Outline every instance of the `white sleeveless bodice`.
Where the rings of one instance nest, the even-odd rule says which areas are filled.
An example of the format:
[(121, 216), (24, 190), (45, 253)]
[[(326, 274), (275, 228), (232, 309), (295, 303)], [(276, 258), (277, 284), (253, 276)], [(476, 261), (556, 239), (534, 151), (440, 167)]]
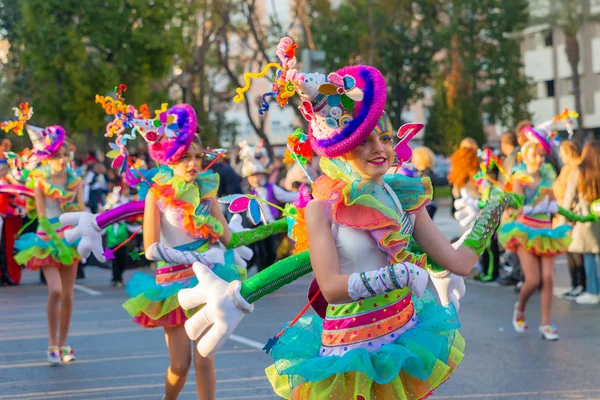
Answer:
[[(335, 239), (336, 248), (338, 252), (342, 274), (351, 274), (357, 272), (363, 272), (380, 269), (388, 264), (388, 258), (387, 253), (378, 248), (377, 243), (368, 231), (359, 230), (344, 226), (332, 223), (332, 232)], [(384, 184), (386, 191), (392, 197), (401, 218), (404, 212), (398, 199), (389, 185)], [(411, 234), (415, 216), (411, 214), (409, 216), (411, 227)]]
[(52, 219), (58, 217), (62, 214), (60, 207), (59, 201), (57, 200), (53, 200), (47, 197), (45, 198), (46, 210), (46, 216), (48, 219)]
[(177, 210), (170, 207), (168, 207), (163, 211), (161, 213), (161, 227), (160, 242), (165, 245), (173, 248), (194, 242), (198, 240), (190, 235), (182, 229), (178, 227), (178, 219), (183, 218), (178, 215)]

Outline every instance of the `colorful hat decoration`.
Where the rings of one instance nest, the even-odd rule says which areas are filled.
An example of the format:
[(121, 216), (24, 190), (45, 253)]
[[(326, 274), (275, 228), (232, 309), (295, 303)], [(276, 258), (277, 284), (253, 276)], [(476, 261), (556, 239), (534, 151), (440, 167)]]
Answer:
[(33, 110), (26, 101), (18, 106), (12, 109), (15, 111), (16, 120), (8, 120), (1, 123), (0, 127), (6, 132), (12, 131), (21, 137), (25, 128), (32, 143), (32, 150), (37, 160), (43, 160), (51, 157), (65, 144), (66, 133), (64, 128), (58, 125), (54, 125), (44, 128), (42, 128), (27, 124), (27, 122), (33, 114)]
[(128, 184), (135, 185), (139, 180), (130, 170), (129, 152), (127, 148), (127, 141), (137, 139), (137, 132), (148, 144), (149, 156), (159, 164), (170, 164), (178, 161), (189, 149), (194, 139), (197, 125), (196, 113), (192, 107), (186, 104), (180, 104), (169, 108), (167, 103), (162, 104), (160, 109), (155, 111), (155, 118), (151, 118), (148, 107), (145, 103), (137, 109), (132, 105), (126, 105), (122, 93), (127, 90), (126, 85), (121, 84), (115, 89), (116, 99), (106, 96), (96, 95), (96, 103), (100, 104), (108, 115), (114, 116), (114, 120), (107, 125), (105, 137), (111, 137), (116, 136), (114, 143), (109, 144), (112, 150), (107, 153), (108, 157), (113, 159), (112, 167), (120, 169), (120, 173), (124, 175)]
[(197, 127), (197, 120), (195, 111), (189, 104), (179, 104), (167, 109), (167, 104), (162, 104), (161, 110), (156, 111), (156, 118), (152, 119), (142, 119), (134, 118), (132, 122), (136, 130), (149, 144), (148, 148), (150, 157), (160, 164), (170, 164), (178, 161), (189, 149), (194, 139)]
[(244, 94), (250, 87), (250, 78), (265, 77), (272, 66), (278, 70), (273, 79), (272, 91), (262, 96), (264, 101), (261, 107), (261, 113), (268, 110), (267, 96), (276, 96), (278, 104), (285, 105), (290, 97), (297, 93), (303, 102), (299, 108), (309, 125), (308, 138), (312, 148), (319, 156), (336, 157), (344, 154), (361, 144), (376, 126), (384, 110), (386, 99), (386, 84), (382, 74), (375, 68), (368, 66), (348, 66), (326, 76), (319, 73), (300, 73), (293, 68), (296, 64), (295, 51), (297, 47), (289, 37), (283, 37), (277, 47), (280, 63), (270, 63), (258, 74), (245, 73), (244, 77), (246, 84), (243, 88), (238, 88), (234, 101), (239, 102), (243, 100)]
[(572, 118), (577, 116), (577, 113), (566, 109), (562, 113), (558, 115), (551, 120), (542, 123), (533, 127), (531, 126), (527, 126), (523, 128), (523, 132), (528, 139), (529, 140), (540, 144), (548, 153), (552, 153), (552, 148), (558, 146), (560, 143), (558, 133), (552, 129), (554, 124), (557, 122), (562, 122), (567, 130), (572, 129)]
[(62, 126), (54, 125), (46, 128), (42, 128), (30, 125), (26, 125), (26, 129), (32, 143), (32, 149), (38, 160), (43, 160), (51, 157), (58, 152), (59, 149), (64, 145), (66, 136), (65, 130)]

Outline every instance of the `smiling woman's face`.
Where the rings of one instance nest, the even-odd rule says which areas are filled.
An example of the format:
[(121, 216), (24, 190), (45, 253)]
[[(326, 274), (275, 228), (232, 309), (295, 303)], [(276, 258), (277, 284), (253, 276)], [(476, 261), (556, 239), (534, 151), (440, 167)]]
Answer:
[(193, 142), (188, 151), (180, 158), (178, 162), (169, 165), (172, 170), (174, 176), (183, 178), (186, 183), (194, 182), (202, 168), (203, 154), (195, 143)]
[(370, 180), (382, 183), (383, 177), (392, 165), (394, 158), (394, 153), (392, 135), (389, 131), (380, 133), (373, 131), (365, 140), (361, 145), (342, 156), (343, 160), (347, 161), (354, 171), (358, 173), (364, 180)]

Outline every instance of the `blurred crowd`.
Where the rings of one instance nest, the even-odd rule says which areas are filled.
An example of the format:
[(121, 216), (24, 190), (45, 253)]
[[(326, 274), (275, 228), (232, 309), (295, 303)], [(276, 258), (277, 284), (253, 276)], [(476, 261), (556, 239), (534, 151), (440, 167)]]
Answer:
[[(411, 176), (429, 177), (434, 185), (434, 198), (426, 210), (432, 218), (437, 214), (440, 188), (449, 185), (451, 200), (459, 199), (465, 192), (476, 199), (485, 199), (486, 186), (476, 177), (481, 171), (482, 155), (486, 152), (497, 155), (508, 174), (518, 166), (520, 146), (527, 140), (522, 130), (531, 121), (522, 121), (513, 131), (502, 134), (499, 149), (480, 148), (473, 139), (465, 138), (449, 159), (449, 172), (445, 160), (423, 145), (414, 149), (410, 164), (401, 165), (400, 173)], [(250, 152), (251, 161), (237, 150), (213, 162), (207, 160), (205, 165), (220, 175), (219, 197), (242, 193), (253, 193), (280, 206), (295, 199), (301, 184), (308, 184), (322, 174), (319, 168), (319, 159), (316, 155), (303, 169), (297, 162), (286, 166), (282, 156), (270, 159), (265, 148)], [(557, 176), (553, 189), (555, 197), (562, 207), (580, 213), (589, 212), (589, 204), (600, 196), (600, 145), (593, 141), (586, 144), (583, 150), (574, 142), (565, 139), (557, 152), (548, 155), (545, 161), (551, 164)], [(567, 257), (572, 286), (559, 296), (581, 302), (600, 303), (596, 260), (600, 250), (600, 223), (574, 223), (573, 228), (573, 242)], [(138, 199), (136, 191), (127, 187), (118, 174), (98, 152), (91, 151), (84, 157), (75, 158), (72, 165), (84, 178), (84, 198), (87, 209), (95, 214), (124, 203)], [(119, 247), (112, 262), (100, 263), (92, 257), (86, 263), (113, 269), (112, 284), (122, 286), (122, 274), (125, 269), (150, 264), (143, 256), (141, 220), (130, 220), (118, 226), (108, 228), (113, 231), (106, 235), (107, 246), (115, 246), (132, 236), (125, 246)], [(497, 240), (493, 241), (472, 273), (472, 278), (485, 282), (497, 282), (502, 285), (514, 285), (519, 288), (523, 280), (518, 257), (500, 247)], [(287, 255), (292, 245), (284, 234), (258, 243), (253, 248), (256, 257), (249, 263), (260, 270)], [(133, 156), (139, 168), (149, 169), (155, 167), (143, 145)], [(510, 184), (508, 176), (493, 168), (487, 174), (500, 185)], [(17, 284), (7, 272), (7, 257), (0, 257), (2, 268), (2, 283)], [(280, 216), (276, 208), (265, 207), (267, 223)], [(562, 217), (556, 217), (555, 224), (570, 223)], [(35, 231), (35, 222), (23, 231)], [(227, 206), (223, 205), (224, 214), (230, 218)], [(78, 277), (85, 276), (81, 267)], [(0, 176), (7, 172), (0, 168)], [(28, 225), (26, 216), (22, 225)]]

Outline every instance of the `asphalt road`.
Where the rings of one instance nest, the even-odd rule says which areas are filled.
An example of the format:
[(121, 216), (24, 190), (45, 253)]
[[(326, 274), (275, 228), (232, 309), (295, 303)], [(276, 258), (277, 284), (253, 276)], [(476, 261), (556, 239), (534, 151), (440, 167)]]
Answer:
[[(126, 298), (125, 290), (109, 287), (109, 271), (91, 267), (86, 269), (87, 276), (76, 293), (70, 343), (77, 352), (78, 360), (73, 364), (51, 368), (45, 361), (45, 350), (47, 346), (45, 312), (46, 288), (37, 283), (39, 274), (26, 272), (23, 286), (0, 289), (0, 399), (161, 399), (168, 358), (162, 330), (144, 330), (133, 324), (121, 305)], [(556, 300), (553, 317), (562, 337), (558, 342), (552, 343), (541, 341), (535, 329), (539, 323), (539, 296), (533, 297), (528, 314), (529, 333), (519, 336), (511, 328), (511, 315), (516, 296), (512, 289), (489, 284), (468, 283), (466, 297), (461, 303), (460, 315), (467, 347), (465, 359), (453, 377), (434, 394), (431, 399), (600, 399), (600, 306), (583, 306), (561, 300)], [(264, 368), (270, 364), (270, 357), (259, 349), (267, 339), (277, 333), (282, 324), (295, 316), (305, 303), (309, 277), (305, 277), (258, 302), (254, 313), (247, 316), (236, 331), (235, 335), (216, 356), (218, 399), (276, 399), (264, 374)], [(447, 216), (447, 210), (443, 210), (436, 220), (449, 238), (456, 235), (457, 227)], [(557, 285), (566, 286), (566, 264), (560, 258), (557, 265)], [(189, 378), (180, 399), (195, 399), (195, 382)], [(127, 271), (127, 279), (133, 272)]]

